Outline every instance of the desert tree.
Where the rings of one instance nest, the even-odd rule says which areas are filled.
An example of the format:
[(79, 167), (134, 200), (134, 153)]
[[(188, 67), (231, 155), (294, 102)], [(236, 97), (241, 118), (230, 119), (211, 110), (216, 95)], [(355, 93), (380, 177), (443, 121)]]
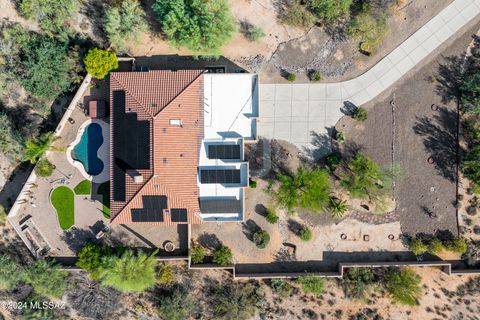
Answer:
[(348, 16), (353, 0), (310, 0), (310, 6), (317, 16), (327, 22), (334, 22)]
[(388, 27), (385, 14), (374, 14), (368, 4), (364, 4), (361, 8), (360, 12), (356, 14), (348, 27), (348, 32), (354, 37), (358, 39), (360, 48), (364, 53), (371, 54), (379, 47), (389, 30)]
[(68, 273), (62, 269), (59, 265), (47, 260), (37, 260), (26, 268), (25, 282), (31, 285), (39, 295), (51, 298), (61, 298), (69, 286), (67, 279), (68, 277)]
[(17, 260), (8, 255), (2, 254), (0, 257), (0, 289), (12, 289), (16, 287), (24, 280), (25, 272), (24, 268), (19, 264)]
[(102, 284), (116, 289), (121, 292), (129, 293), (142, 292), (154, 286), (156, 282), (156, 270), (157, 262), (155, 258), (156, 251), (149, 255), (140, 250), (136, 255), (132, 250), (126, 250), (121, 256), (113, 255), (105, 256), (103, 259), (98, 271)]
[(56, 147), (52, 144), (59, 138), (54, 136), (54, 132), (47, 132), (37, 137), (33, 137), (25, 141), (24, 146), (24, 161), (30, 161), (31, 163), (35, 163), (43, 156), (45, 152), (49, 150), (56, 151), (62, 151), (65, 149), (62, 147)]
[(91, 74), (94, 78), (99, 79), (104, 79), (109, 73), (111, 71), (118, 69), (118, 59), (116, 53), (108, 50), (104, 50), (96, 48), (91, 48), (83, 60), (84, 62), (86, 71)]
[(331, 185), (328, 172), (323, 169), (311, 169), (301, 166), (298, 169), (296, 174), (290, 175), (280, 175), (277, 177), (279, 185), (277, 190), (273, 191), (274, 196), (278, 204), (290, 211), (297, 207), (309, 209), (316, 211), (325, 209), (329, 204), (331, 189)]
[(20, 0), (19, 4), (20, 12), (25, 18), (38, 22), (47, 35), (51, 36), (59, 34), (64, 36), (68, 21), (72, 19), (78, 9), (79, 1), (75, 0)]
[(193, 53), (197, 55), (211, 55), (215, 56), (219, 55), (220, 48), (230, 40), (236, 28), (236, 24), (230, 10), (228, 2), (224, 0), (184, 1), (183, 0), (156, 0), (152, 7), (157, 17), (163, 31), (166, 37), (171, 44), (177, 47), (184, 47), (188, 49)]
[(418, 299), (422, 296), (421, 278), (413, 269), (407, 268), (401, 269), (393, 269), (389, 270), (386, 276), (386, 288), (390, 295), (393, 300), (398, 303), (412, 306), (416, 304)]
[(159, 303), (158, 312), (162, 319), (175, 320), (182, 320), (191, 318), (192, 314), (192, 311), (195, 307), (195, 301), (188, 293), (184, 292), (179, 288), (175, 288), (170, 294), (165, 294), (158, 297)]
[(4, 113), (0, 111), (0, 147), (2, 154), (12, 160), (16, 161), (21, 159), (22, 147), (21, 138), (17, 131), (13, 127), (13, 125), (10, 120), (8, 116)]
[(136, 0), (124, 0), (120, 2), (115, 2), (115, 4), (108, 8), (105, 16), (104, 29), (107, 35), (111, 47), (116, 50), (122, 52), (126, 51), (127, 42), (134, 41), (134, 42), (138, 40), (139, 35), (147, 30), (147, 25), (145, 21), (145, 13), (139, 2)]

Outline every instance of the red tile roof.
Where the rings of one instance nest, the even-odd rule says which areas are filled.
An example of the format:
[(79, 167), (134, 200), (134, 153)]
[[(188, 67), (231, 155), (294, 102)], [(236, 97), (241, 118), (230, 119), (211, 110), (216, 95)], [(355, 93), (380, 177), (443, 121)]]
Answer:
[[(186, 208), (188, 213), (188, 223), (202, 223), (199, 216), (200, 210), (198, 201), (199, 191), (197, 180), (197, 172), (200, 146), (203, 135), (203, 83), (202, 70), (184, 70), (180, 71), (119, 72), (110, 73), (110, 102), (112, 106), (112, 92), (118, 90), (124, 90), (126, 94), (126, 111), (137, 113), (138, 120), (148, 120), (151, 125), (150, 142), (150, 170), (139, 170), (143, 177), (143, 183), (134, 183), (133, 178), (126, 174), (126, 201), (115, 201), (111, 197), (111, 223), (131, 224), (131, 209), (142, 208), (142, 196), (149, 195), (165, 195), (168, 199), (168, 209), (175, 208)], [(164, 214), (164, 222), (149, 222), (149, 224), (170, 225), (175, 223), (170, 221), (170, 214)], [(171, 125), (170, 120), (181, 120), (182, 126)], [(115, 183), (111, 172), (111, 190)], [(112, 129), (115, 124), (110, 116)], [(115, 137), (111, 135), (111, 146)], [(111, 152), (111, 164), (114, 157)]]

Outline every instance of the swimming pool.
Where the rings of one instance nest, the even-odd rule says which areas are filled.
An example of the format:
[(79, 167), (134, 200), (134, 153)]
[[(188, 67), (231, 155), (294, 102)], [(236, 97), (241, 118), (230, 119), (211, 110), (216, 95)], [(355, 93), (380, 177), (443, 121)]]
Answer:
[(102, 172), (104, 168), (104, 164), (102, 160), (98, 157), (98, 151), (104, 140), (102, 132), (102, 127), (97, 123), (92, 122), (86, 126), (81, 136), (80, 141), (76, 144), (71, 152), (72, 159), (81, 162), (87, 174), (91, 176), (96, 176)]

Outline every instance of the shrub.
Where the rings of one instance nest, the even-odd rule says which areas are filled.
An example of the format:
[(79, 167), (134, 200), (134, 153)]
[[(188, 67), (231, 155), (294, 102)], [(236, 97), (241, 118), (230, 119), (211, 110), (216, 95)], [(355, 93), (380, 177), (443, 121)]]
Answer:
[(311, 240), (312, 238), (312, 232), (307, 226), (303, 226), (303, 227), (300, 231), (300, 232), (299, 236), (301, 240), (307, 242)]
[(137, 0), (125, 0), (116, 3), (117, 5), (109, 7), (106, 12), (105, 19), (104, 28), (112, 48), (121, 52), (125, 51), (127, 42), (132, 41), (137, 41), (139, 34), (147, 30), (147, 25), (145, 21), (145, 12)]
[(25, 281), (33, 287), (36, 292), (40, 295), (51, 298), (61, 298), (68, 287), (67, 276), (68, 278), (68, 272), (61, 270), (59, 265), (57, 265), (45, 260), (36, 260), (27, 268), (26, 272)]
[(337, 152), (336, 152), (327, 156), (325, 160), (326, 164), (329, 168), (334, 169), (341, 163), (341, 155)]
[(179, 320), (190, 319), (192, 310), (195, 306), (195, 302), (189, 294), (185, 293), (178, 289), (176, 289), (169, 295), (158, 295), (159, 302), (159, 306), (158, 311), (162, 319), (175, 320)]
[(330, 199), (329, 210), (330, 212), (333, 217), (343, 217), (344, 213), (346, 212), (348, 208), (346, 200), (332, 198)]
[(98, 49), (99, 48), (94, 48), (89, 50), (83, 61), (85, 65), (86, 71), (91, 74), (94, 78), (99, 79), (104, 79), (108, 74), (111, 71), (118, 69), (118, 59), (115, 53), (111, 51)]
[(439, 239), (433, 239), (428, 245), (427, 252), (434, 255), (437, 255), (443, 251), (444, 247), (442, 243)]
[(268, 207), (266, 211), (266, 219), (270, 224), (274, 224), (278, 222), (279, 218), (274, 207)]
[(74, 189), (74, 191), (76, 195), (89, 195), (91, 194), (91, 190), (92, 184), (90, 180), (82, 180)]
[(77, 266), (87, 271), (90, 275), (93, 280), (98, 280), (100, 276), (99, 272), (102, 262), (102, 258), (112, 256), (113, 252), (111, 248), (107, 246), (93, 243), (89, 243), (83, 247), (78, 254), (78, 259), (76, 263)]
[(255, 315), (256, 307), (261, 305), (264, 299), (261, 289), (252, 284), (224, 282), (213, 288), (213, 294), (209, 297), (209, 301), (213, 307), (213, 314), (211, 318), (216, 319), (250, 319)]
[(50, 177), (53, 173), (53, 171), (55, 167), (48, 159), (40, 159), (42, 160), (38, 161), (35, 167), (35, 172), (37, 176), (42, 177)]
[(294, 82), (296, 79), (296, 75), (293, 73), (288, 73), (287, 76), (287, 80), (291, 82)]
[(388, 272), (386, 278), (386, 288), (393, 300), (398, 303), (413, 306), (422, 294), (421, 283), (421, 278), (414, 270), (405, 268), (406, 269), (393, 269)]
[(168, 287), (174, 284), (175, 280), (175, 277), (173, 267), (169, 264), (164, 263), (160, 266), (158, 282), (161, 285)]
[(194, 264), (199, 264), (203, 263), (205, 255), (205, 251), (204, 248), (200, 245), (194, 245), (191, 249), (191, 262)]
[(27, 19), (37, 21), (45, 32), (50, 36), (57, 34), (61, 34), (66, 35), (65, 31), (67, 22), (70, 21), (77, 10), (79, 2), (76, 0), (21, 0), (19, 6), (21, 14)]
[(306, 9), (304, 5), (300, 4), (297, 0), (294, 3), (287, 7), (283, 19), (285, 23), (294, 27), (305, 29), (312, 27), (315, 22), (315, 17)]
[(256, 188), (257, 186), (257, 182), (254, 180), (250, 179), (249, 182), (249, 187), (252, 188)]
[(21, 159), (22, 147), (20, 135), (18, 133), (13, 127), (13, 125), (8, 117), (4, 112), (0, 112), (0, 149), (2, 150), (2, 154), (12, 160), (17, 161)]
[(350, 24), (348, 28), (349, 33), (355, 37), (360, 41), (360, 49), (367, 54), (373, 53), (382, 42), (384, 37), (388, 31), (388, 27), (386, 21), (386, 17), (384, 14), (377, 17), (374, 16), (369, 6), (367, 5), (363, 5), (361, 10), (355, 17)]
[(7, 289), (12, 289), (16, 287), (23, 281), (25, 274), (23, 267), (13, 258), (7, 255), (3, 254), (0, 257), (0, 289), (4, 290)]
[(371, 268), (363, 268), (357, 267), (359, 268), (349, 268), (345, 274), (342, 283), (347, 296), (359, 299), (365, 297), (365, 294), (370, 285), (372, 285), (375, 281), (375, 276)]
[(272, 290), (272, 292), (282, 298), (287, 298), (293, 295), (294, 289), (292, 285), (287, 281), (282, 279), (271, 279), (270, 282), (270, 286)]
[(344, 132), (338, 131), (337, 133), (336, 131), (336, 135), (335, 138), (338, 143), (344, 143), (346, 139), (345, 134)]
[(24, 40), (20, 43), (15, 44), (19, 47), (18, 57), (11, 67), (14, 78), (29, 92), (35, 96), (47, 99), (51, 99), (61, 94), (70, 88), (74, 78), (73, 71), (77, 62), (69, 56), (67, 44), (58, 41), (52, 38), (42, 37), (38, 35), (30, 35), (26, 34)]
[[(467, 72), (463, 74), (458, 88), (460, 96), (460, 103), (462, 110), (470, 114), (480, 114), (480, 95), (479, 97), (480, 89), (480, 72), (477, 70), (473, 72)], [(478, 135), (478, 128), (477, 133)]]
[(341, 186), (349, 191), (350, 195), (355, 198), (368, 198), (372, 200), (378, 200), (378, 198), (384, 197), (388, 192), (395, 174), (393, 171), (386, 170), (382, 170), (379, 165), (372, 160), (360, 154), (356, 154), (352, 160), (347, 165), (347, 171), (343, 176), (341, 180)]
[(260, 27), (252, 25), (252, 24), (247, 21), (245, 21), (241, 23), (242, 27), (242, 32), (248, 40), (255, 42), (257, 42), (261, 40), (265, 35), (264, 31)]
[(367, 120), (368, 116), (368, 112), (364, 109), (365, 108), (359, 107), (354, 112), (352, 116), (355, 120), (363, 122)]
[(268, 244), (270, 240), (270, 237), (267, 231), (265, 230), (260, 230), (253, 235), (253, 241), (257, 247), (257, 248), (264, 249)]
[(313, 275), (307, 275), (297, 278), (297, 282), (301, 287), (302, 291), (305, 293), (311, 293), (318, 297), (323, 293), (325, 282), (324, 278), (321, 278), (317, 276)]
[(228, 2), (224, 0), (189, 1), (176, 0), (157, 0), (152, 7), (169, 42), (176, 46), (185, 47), (196, 54), (205, 55), (218, 55), (220, 48), (230, 40), (236, 28), (234, 19), (230, 12)]
[(137, 292), (141, 292), (154, 286), (156, 282), (156, 274), (155, 270), (157, 263), (154, 256), (156, 252), (148, 255), (141, 251), (140, 251), (135, 255), (132, 250), (126, 250), (120, 257), (116, 256), (107, 256), (103, 258), (99, 271), (100, 278), (102, 284), (112, 287), (122, 292), (128, 293)]
[(324, 20), (328, 22), (332, 22), (339, 19), (343, 18), (349, 14), (350, 7), (353, 0), (310, 0), (310, 6), (317, 16)]
[(213, 262), (221, 266), (228, 266), (232, 264), (233, 255), (229, 247), (222, 245), (216, 249), (215, 250), (213, 254)]
[(424, 254), (428, 249), (427, 245), (424, 244), (421, 240), (417, 239), (413, 239), (410, 244), (410, 249), (414, 255), (418, 256)]
[(327, 207), (329, 203), (331, 190), (331, 184), (328, 172), (324, 169), (316, 169), (310, 170), (300, 165), (295, 175), (279, 175), (277, 179), (280, 185), (273, 193), (277, 203), (291, 212), (294, 208), (299, 207), (318, 211)]
[(446, 249), (453, 252), (461, 254), (465, 254), (467, 250), (467, 244), (465, 240), (460, 238), (456, 238), (446, 244)]
[(309, 77), (311, 81), (316, 82), (320, 81), (322, 78), (321, 73), (318, 71), (314, 70), (309, 73)]

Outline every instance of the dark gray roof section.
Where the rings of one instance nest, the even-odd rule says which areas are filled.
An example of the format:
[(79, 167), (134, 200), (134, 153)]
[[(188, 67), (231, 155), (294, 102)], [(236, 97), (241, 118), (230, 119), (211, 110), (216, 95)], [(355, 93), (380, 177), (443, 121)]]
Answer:
[(200, 200), (200, 209), (202, 213), (237, 213), (241, 212), (241, 201), (234, 199), (211, 199), (207, 200)]
[(221, 183), (219, 184), (228, 183), (241, 183), (240, 170), (238, 169), (216, 169), (212, 170), (208, 169), (202, 169), (200, 172), (200, 180), (202, 184), (212, 184)]
[(209, 145), (208, 148), (208, 158), (211, 159), (240, 159), (240, 145)]

